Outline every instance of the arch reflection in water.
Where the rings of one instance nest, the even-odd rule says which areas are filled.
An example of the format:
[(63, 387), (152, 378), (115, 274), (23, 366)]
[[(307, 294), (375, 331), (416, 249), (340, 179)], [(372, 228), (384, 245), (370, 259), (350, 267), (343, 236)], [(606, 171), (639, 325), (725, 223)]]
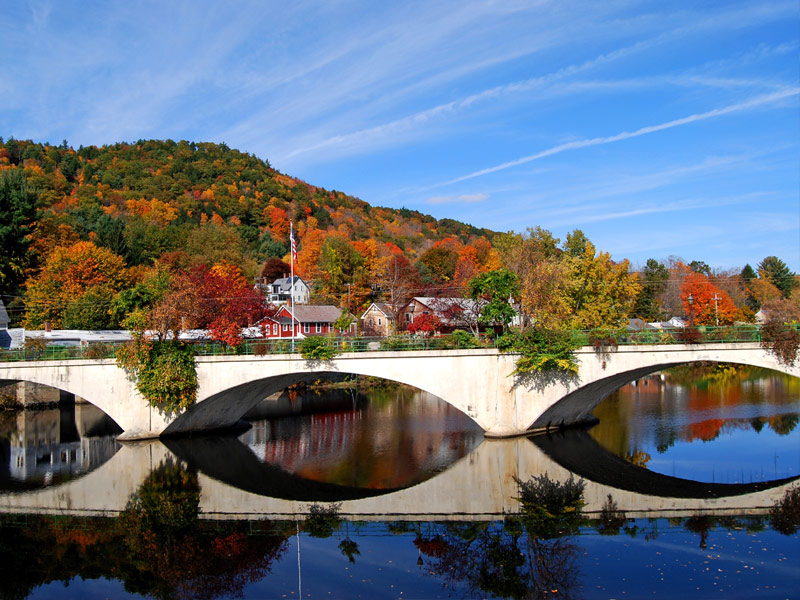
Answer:
[(465, 456), (481, 443), (482, 431), (455, 409), (430, 394), (405, 388), (371, 390), (369, 398), (354, 390), (339, 390), (293, 396), (286, 394), (272, 398), (249, 413), (250, 418), (263, 417), (253, 423), (253, 427), (239, 437), (202, 437), (165, 440), (165, 444), (176, 454), (216, 479), (257, 494), (290, 500), (335, 501), (369, 497), (406, 488), (426, 480)]
[(773, 480), (793, 476), (800, 472), (800, 379), (766, 370), (728, 365), (701, 365), (672, 370), (660, 375), (647, 377), (624, 387), (598, 406), (594, 412), (600, 423), (590, 430), (590, 435), (611, 452), (633, 463), (663, 474), (700, 481), (736, 483)]
[(121, 446), (115, 441), (120, 430), (113, 421), (98, 408), (88, 403), (72, 403), (42, 410), (24, 410), (0, 413), (0, 490), (16, 490), (35, 489), (63, 483), (91, 472), (112, 458)]

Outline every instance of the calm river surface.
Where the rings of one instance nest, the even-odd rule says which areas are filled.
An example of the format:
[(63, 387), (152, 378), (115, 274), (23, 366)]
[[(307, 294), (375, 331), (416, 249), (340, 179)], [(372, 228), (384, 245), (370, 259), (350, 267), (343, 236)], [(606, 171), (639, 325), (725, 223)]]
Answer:
[[(576, 598), (792, 598), (800, 587), (800, 536), (769, 513), (800, 475), (800, 381), (766, 371), (717, 368), (707, 371), (681, 369), (631, 383), (594, 409), (600, 423), (591, 429), (509, 440), (487, 440), (469, 419), (432, 396), (402, 388), (364, 392), (342, 390), (272, 398), (248, 415), (253, 427), (237, 434), (126, 444), (116, 443), (114, 425), (90, 405), (0, 414), (0, 592), (2, 598), (319, 598), (553, 597)], [(572, 477), (583, 480), (583, 513), (546, 518), (521, 510), (516, 479), (566, 483)]]

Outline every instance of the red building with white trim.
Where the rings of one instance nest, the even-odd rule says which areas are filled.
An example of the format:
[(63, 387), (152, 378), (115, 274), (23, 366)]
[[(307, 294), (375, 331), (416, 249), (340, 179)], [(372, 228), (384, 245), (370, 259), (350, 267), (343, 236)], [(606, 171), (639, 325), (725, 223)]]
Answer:
[(265, 318), (261, 323), (264, 327), (265, 338), (271, 339), (314, 336), (315, 335), (323, 335), (334, 331), (333, 323), (341, 316), (342, 310), (338, 307), (327, 305), (294, 305), (294, 322), (292, 318), (292, 306), (282, 306), (274, 316)]

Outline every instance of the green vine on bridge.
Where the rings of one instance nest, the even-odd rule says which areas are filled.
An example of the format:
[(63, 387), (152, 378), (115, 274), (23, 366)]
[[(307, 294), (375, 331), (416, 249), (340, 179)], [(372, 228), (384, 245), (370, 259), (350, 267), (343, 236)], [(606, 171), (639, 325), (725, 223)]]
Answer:
[(576, 357), (574, 352), (579, 346), (568, 331), (554, 330), (534, 327), (526, 330), (522, 333), (512, 332), (507, 333), (497, 339), (497, 348), (504, 352), (520, 353), (513, 375), (523, 374), (551, 372), (559, 372), (569, 375), (576, 375), (579, 369)]
[(326, 361), (331, 360), (341, 352), (334, 344), (333, 340), (322, 336), (311, 336), (303, 339), (299, 346), (300, 353), (306, 360), (313, 361)]
[(116, 356), (117, 364), (126, 371), (135, 382), (137, 388), (145, 399), (152, 407), (168, 412), (179, 412), (194, 404), (198, 387), (194, 352), (189, 344), (175, 340), (159, 341), (145, 339), (143, 335), (134, 335), (134, 340), (118, 349)]

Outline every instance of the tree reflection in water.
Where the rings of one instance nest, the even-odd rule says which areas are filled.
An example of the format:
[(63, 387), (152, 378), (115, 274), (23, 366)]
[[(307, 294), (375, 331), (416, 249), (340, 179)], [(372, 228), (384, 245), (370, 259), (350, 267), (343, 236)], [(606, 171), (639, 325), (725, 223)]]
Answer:
[(552, 479), (545, 474), (525, 482), (518, 480), (521, 508), (520, 516), (508, 517), (501, 524), (445, 525), (434, 533), (424, 537), (420, 531), (414, 545), (429, 559), (422, 564), (431, 571), (454, 583), (466, 583), (473, 593), (479, 591), (507, 598), (541, 598), (554, 594), (567, 598), (574, 596), (579, 578), (578, 561), (580, 546), (571, 538), (580, 533), (580, 527), (588, 522), (582, 514), (584, 481), (571, 478), (563, 483)]
[(529, 534), (524, 518), (510, 517), (501, 523), (449, 523), (430, 526), (424, 534), (421, 528), (413, 543), (419, 550), (423, 569), (442, 578), (447, 586), (467, 585), (470, 595), (486, 593), (505, 598), (541, 598), (555, 593), (566, 598), (573, 596), (579, 577), (578, 562), (580, 546), (568, 537), (545, 540)]
[(205, 533), (198, 516), (200, 490), (196, 473), (189, 471), (181, 463), (168, 460), (151, 473), (131, 500), (119, 520), (130, 559), (128, 573), (124, 578), (126, 590), (160, 598), (212, 598), (241, 594), (246, 584), (262, 580), (270, 570), (271, 563), (286, 550), (288, 531), (281, 535), (251, 536), (242, 525), (228, 524), (224, 531), (209, 535)]
[(156, 598), (210, 598), (240, 596), (245, 586), (264, 578), (286, 550), (291, 529), (268, 522), (211, 522), (198, 519), (199, 488), (196, 475), (177, 462), (167, 461), (154, 470), (130, 501), (125, 511), (117, 519), (34, 515), (5, 515), (0, 518), (0, 598), (25, 598), (38, 586), (59, 580), (66, 585), (75, 578), (90, 579), (106, 578), (120, 580), (126, 591)]

